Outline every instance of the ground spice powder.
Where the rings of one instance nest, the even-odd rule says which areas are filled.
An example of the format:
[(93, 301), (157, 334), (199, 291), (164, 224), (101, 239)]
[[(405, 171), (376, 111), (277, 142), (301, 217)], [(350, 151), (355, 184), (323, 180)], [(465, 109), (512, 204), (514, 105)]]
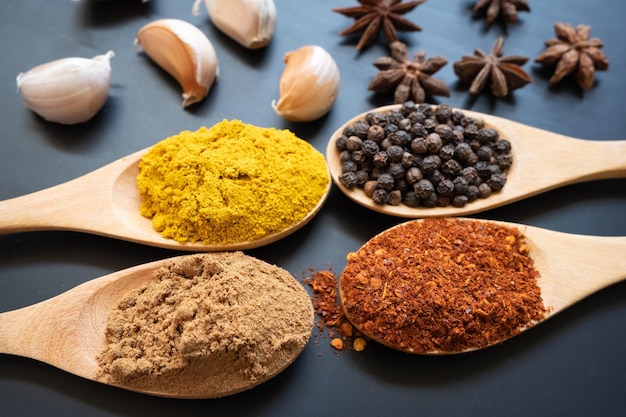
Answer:
[(201, 393), (210, 390), (217, 397), (234, 393), (263, 382), (290, 364), (307, 343), (314, 325), (314, 313), (308, 293), (286, 270), (237, 252), (190, 255), (178, 258), (156, 271), (154, 280), (127, 296), (109, 316), (106, 333), (107, 349), (98, 357), (101, 379), (144, 390), (168, 386), (193, 397), (197, 388)]
[(529, 254), (529, 248), (522, 233), (517, 229), (491, 223), (464, 219), (427, 219), (406, 222), (374, 237), (356, 252), (347, 255), (347, 264), (339, 280), (345, 313), (355, 326), (374, 339), (396, 349), (418, 353), (441, 352), (453, 353), (487, 346), (504, 341), (544, 317), (546, 312), (537, 283), (538, 273)]
[(308, 143), (298, 138), (291, 131), (259, 127), (236, 120), (224, 120), (209, 128), (203, 127), (194, 132), (183, 131), (156, 144), (140, 160), (137, 184), (142, 197), (141, 214), (152, 219), (153, 227), (165, 237), (181, 242), (201, 241), (206, 244), (230, 244), (256, 240), (281, 231), (299, 222), (317, 205), (329, 187), (330, 179), (324, 156)]

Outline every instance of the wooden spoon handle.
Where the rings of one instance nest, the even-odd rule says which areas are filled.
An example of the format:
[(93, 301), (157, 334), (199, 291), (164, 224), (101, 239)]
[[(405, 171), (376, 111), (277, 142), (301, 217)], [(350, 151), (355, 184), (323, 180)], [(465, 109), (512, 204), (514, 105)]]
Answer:
[(83, 344), (83, 340), (79, 336), (79, 325), (83, 308), (87, 304), (95, 289), (91, 282), (74, 288), (60, 295), (33, 305), (0, 314), (0, 353), (16, 355), (35, 359), (75, 373), (77, 368), (76, 364), (80, 362), (86, 376), (95, 369), (96, 365), (93, 361), (93, 368), (85, 367), (85, 363), (90, 364), (89, 355), (85, 355), (90, 342)]
[(626, 237), (606, 237), (572, 234), (545, 230), (529, 226), (523, 231), (536, 248), (531, 253), (535, 261), (535, 265), (542, 275), (539, 280), (545, 305), (551, 308), (550, 314), (554, 314), (570, 306), (584, 298), (606, 287), (626, 279)]

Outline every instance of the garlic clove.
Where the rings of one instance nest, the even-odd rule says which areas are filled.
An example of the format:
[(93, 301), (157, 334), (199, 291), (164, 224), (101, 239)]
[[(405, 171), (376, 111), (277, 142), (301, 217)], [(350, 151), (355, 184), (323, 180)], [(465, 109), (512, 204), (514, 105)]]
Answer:
[(143, 26), (138, 33), (135, 44), (143, 49), (148, 56), (158, 65), (177, 80), (183, 90), (183, 108), (200, 101), (206, 97), (219, 72), (218, 62), (215, 50), (211, 42), (203, 32), (193, 25), (185, 21), (177, 19), (160, 19)]
[(18, 75), (16, 79), (18, 91), (20, 92), (27, 107), (48, 121), (64, 124), (75, 124), (84, 122), (92, 118), (102, 107), (106, 101), (109, 92), (111, 73), (110, 59), (114, 57), (114, 52), (110, 51), (105, 54), (90, 59), (77, 57), (64, 58), (40, 65)]
[(280, 97), (278, 102), (273, 101), (272, 106), (278, 115), (288, 120), (297, 122), (310, 121), (320, 118), (328, 112), (334, 103), (339, 91), (340, 74), (337, 66), (331, 55), (325, 49), (311, 44), (285, 54), (284, 59), (286, 66), (281, 76), (279, 86)]
[[(204, 0), (210, 18), (214, 25), (225, 34), (243, 46), (250, 49), (257, 49), (267, 46), (271, 40), (275, 28), (276, 8), (273, 0)], [(203, 0), (195, 0), (192, 11), (194, 15), (198, 15), (200, 4)]]

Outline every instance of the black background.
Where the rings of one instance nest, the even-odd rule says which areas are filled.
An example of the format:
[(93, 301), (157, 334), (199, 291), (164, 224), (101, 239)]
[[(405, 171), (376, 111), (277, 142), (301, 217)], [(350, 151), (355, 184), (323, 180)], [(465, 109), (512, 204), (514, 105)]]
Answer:
[[(337, 33), (353, 23), (330, 9), (357, 5), (356, 1), (276, 1), (278, 13), (275, 36), (267, 49), (248, 51), (214, 29), (204, 9), (198, 17), (191, 14), (192, 1), (121, 1), (20, 0), (0, 3), (0, 170), (0, 199), (12, 198), (68, 181), (178, 132), (234, 118), (262, 126), (288, 128), (323, 152), (334, 129), (358, 113), (390, 102), (391, 96), (370, 94), (366, 87), (376, 71), (371, 62), (388, 51), (381, 41), (359, 54), (354, 47), (358, 38), (341, 37)], [(4, 416), (101, 416), (230, 415), (314, 416), (335, 415), (376, 416), (390, 415), (469, 416), (619, 416), (626, 410), (626, 284), (620, 283), (596, 294), (552, 319), (503, 345), (466, 355), (443, 357), (411, 356), (370, 344), (365, 352), (333, 351), (327, 338), (315, 335), (298, 360), (277, 378), (250, 391), (218, 400), (173, 400), (142, 395), (87, 381), (39, 362), (0, 354), (0, 414)], [(444, 55), (449, 63), (435, 75), (450, 86), (451, 97), (433, 101), (493, 114), (569, 136), (600, 140), (625, 139), (626, 58), (622, 25), (626, 7), (622, 0), (585, 1), (581, 0), (530, 1), (531, 13), (520, 13), (520, 24), (485, 28), (483, 20), (472, 17), (470, 0), (430, 0), (406, 16), (424, 31), (401, 35), (412, 53), (424, 49), (427, 56)], [(85, 281), (130, 266), (180, 253), (67, 231), (0, 235), (0, 311), (15, 309), (52, 297)], [(17, 74), (45, 62), (69, 56), (91, 57), (113, 49), (111, 93), (102, 111), (89, 122), (71, 127), (48, 123), (25, 108), (14, 84)], [(303, 229), (277, 243), (247, 253), (286, 268), (299, 278), (307, 268), (343, 270), (346, 254), (358, 248), (373, 235), (402, 220), (375, 213), (354, 204), (333, 187), (329, 200), (315, 219)], [(626, 236), (626, 179), (616, 179), (572, 185), (476, 216), (518, 222), (571, 233)], [(187, 110), (182, 110), (179, 85), (132, 45), (140, 26), (164, 16), (187, 20), (207, 33), (217, 51), (221, 74), (206, 100)], [(276, 116), (269, 103), (277, 98), (284, 53), (308, 44), (317, 44), (330, 51), (341, 71), (341, 93), (328, 116), (311, 123), (290, 123)], [(598, 72), (596, 85), (584, 94), (572, 82), (549, 86), (550, 72), (531, 62), (544, 48), (543, 41), (554, 36), (553, 25), (557, 22), (592, 25), (592, 36), (602, 38), (610, 64), (609, 72)], [(535, 81), (502, 100), (483, 94), (473, 99), (453, 74), (452, 63), (478, 46), (488, 52), (498, 35), (506, 36), (505, 54), (527, 55), (531, 60), (523, 67)], [(569, 163), (554, 154), (554, 165)]]

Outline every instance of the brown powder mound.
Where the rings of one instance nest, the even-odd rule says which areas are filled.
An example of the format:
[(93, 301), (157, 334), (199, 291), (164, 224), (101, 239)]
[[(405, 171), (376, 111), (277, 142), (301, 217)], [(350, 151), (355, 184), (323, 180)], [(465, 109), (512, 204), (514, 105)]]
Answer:
[(287, 271), (239, 252), (192, 255), (178, 258), (155, 272), (155, 279), (127, 296), (109, 316), (106, 334), (107, 348), (98, 358), (101, 371), (99, 378), (104, 381), (141, 390), (160, 392), (163, 387), (168, 387), (168, 391), (180, 391), (190, 398), (210, 391), (217, 397), (232, 394), (262, 383), (287, 367), (298, 355), (310, 339), (314, 318), (311, 302), (306, 291)]

